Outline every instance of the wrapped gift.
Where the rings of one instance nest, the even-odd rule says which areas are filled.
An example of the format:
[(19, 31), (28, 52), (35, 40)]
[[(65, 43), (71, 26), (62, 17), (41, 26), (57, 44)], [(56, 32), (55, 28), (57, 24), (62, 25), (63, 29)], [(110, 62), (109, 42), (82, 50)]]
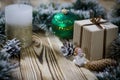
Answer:
[(100, 59), (104, 57), (107, 57), (109, 54), (109, 46), (110, 46), (112, 41), (117, 37), (118, 27), (109, 22), (106, 21), (102, 19), (97, 20), (99, 21), (94, 20), (96, 21), (93, 20), (92, 22), (89, 18), (88, 20), (75, 21), (74, 26), (74, 28), (73, 41), (75, 45), (79, 45), (82, 49), (85, 54), (86, 52), (86, 57), (90, 60), (95, 60)]

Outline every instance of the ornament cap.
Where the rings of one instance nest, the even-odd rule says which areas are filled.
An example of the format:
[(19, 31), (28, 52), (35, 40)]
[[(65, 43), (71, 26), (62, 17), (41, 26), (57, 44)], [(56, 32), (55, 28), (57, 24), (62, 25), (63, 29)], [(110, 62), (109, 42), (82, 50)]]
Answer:
[(62, 13), (67, 14), (69, 10), (68, 10), (64, 8), (64, 9), (61, 10)]

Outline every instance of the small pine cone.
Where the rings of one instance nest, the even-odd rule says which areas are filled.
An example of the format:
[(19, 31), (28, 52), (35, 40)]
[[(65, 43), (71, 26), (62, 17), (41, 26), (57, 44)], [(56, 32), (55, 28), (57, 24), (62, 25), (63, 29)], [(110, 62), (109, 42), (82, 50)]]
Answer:
[(84, 65), (85, 67), (86, 68), (93, 71), (101, 71), (107, 67), (108, 66), (114, 66), (118, 63), (114, 60), (110, 59), (100, 59), (102, 60), (93, 61), (89, 62)]

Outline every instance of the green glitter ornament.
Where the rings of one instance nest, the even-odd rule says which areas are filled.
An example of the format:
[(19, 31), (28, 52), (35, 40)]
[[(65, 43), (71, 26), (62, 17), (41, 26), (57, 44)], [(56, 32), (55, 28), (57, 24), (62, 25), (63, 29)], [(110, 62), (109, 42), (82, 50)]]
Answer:
[(78, 19), (78, 16), (72, 13), (65, 9), (62, 9), (62, 11), (58, 13), (55, 14), (52, 19), (52, 29), (55, 34), (56, 35), (61, 38), (65, 39), (69, 39), (73, 38), (73, 29), (74, 21)]

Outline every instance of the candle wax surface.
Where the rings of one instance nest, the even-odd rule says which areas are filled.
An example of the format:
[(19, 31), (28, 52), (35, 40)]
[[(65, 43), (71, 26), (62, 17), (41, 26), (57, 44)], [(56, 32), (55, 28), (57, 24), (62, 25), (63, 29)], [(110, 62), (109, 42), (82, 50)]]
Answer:
[(20, 25), (22, 28), (22, 24), (24, 26), (29, 24), (32, 23), (32, 7), (28, 5), (20, 4), (13, 4), (15, 5), (10, 5), (6, 7), (5, 11), (5, 15), (6, 23), (12, 25)]

